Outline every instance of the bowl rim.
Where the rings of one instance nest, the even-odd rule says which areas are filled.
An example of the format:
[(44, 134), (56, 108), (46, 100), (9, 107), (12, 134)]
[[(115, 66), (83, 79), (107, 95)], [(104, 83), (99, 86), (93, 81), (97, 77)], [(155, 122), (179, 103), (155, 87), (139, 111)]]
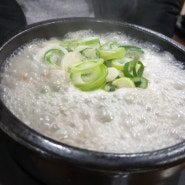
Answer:
[[(61, 143), (43, 135), (32, 129), (26, 125), (22, 122), (10, 112), (1, 99), (0, 101), (0, 108), (1, 112), (0, 119), (0, 127), (3, 131), (17, 142), (22, 145), (28, 148), (41, 154), (47, 155), (53, 159), (61, 159), (73, 164), (77, 164), (85, 168), (97, 169), (101, 170), (112, 171), (131, 171), (152, 170), (166, 167), (175, 165), (185, 161), (185, 140), (175, 145), (165, 148), (158, 150), (148, 152), (134, 153), (107, 153), (94, 151), (80, 148)], [(40, 27), (46, 26), (51, 24), (67, 22), (73, 22), (78, 23), (86, 21), (91, 22), (106, 24), (119, 25), (125, 27), (129, 27), (132, 29), (140, 30), (145, 34), (149, 34), (153, 36), (163, 40), (167, 42), (180, 50), (185, 54), (185, 47), (173, 40), (160, 33), (151, 30), (140, 26), (124, 22), (111, 20), (92, 18), (62, 18), (58, 19), (55, 19), (39, 22), (26, 26), (17, 32), (12, 36), (1, 46), (0, 51), (13, 40), (21, 35), (31, 31)], [(6, 118), (12, 121), (8, 124), (3, 123)]]

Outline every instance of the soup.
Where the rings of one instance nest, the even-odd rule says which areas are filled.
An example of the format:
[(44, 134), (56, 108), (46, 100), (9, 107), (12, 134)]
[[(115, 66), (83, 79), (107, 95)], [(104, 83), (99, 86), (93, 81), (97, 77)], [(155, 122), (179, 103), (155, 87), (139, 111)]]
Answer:
[[(2, 76), (1, 86), (1, 95), (6, 105), (10, 110), (15, 115), (27, 125), (42, 134), (62, 143), (86, 149), (104, 152), (119, 153), (126, 153), (150, 151), (161, 149), (179, 143), (184, 139), (185, 125), (185, 75), (182, 64), (175, 59), (170, 53), (160, 51), (160, 48), (149, 43), (142, 43), (126, 35), (118, 33), (107, 33), (98, 35), (88, 30), (83, 31), (71, 32), (65, 36), (64, 44), (70, 40), (75, 40), (91, 38), (99, 38), (101, 45), (114, 42), (118, 43), (125, 46), (137, 46), (134, 48), (142, 48), (143, 53), (136, 61), (141, 61), (144, 66), (142, 77), (147, 80), (147, 84), (144, 88), (136, 87), (132, 81), (133, 78), (126, 78), (126, 86), (124, 81), (121, 87), (114, 82), (118, 79), (125, 79), (124, 75), (119, 73), (125, 69), (118, 70), (117, 75), (111, 84), (106, 82), (103, 87), (91, 86), (87, 89), (78, 84), (73, 76), (73, 70), (69, 67), (72, 65), (76, 66), (83, 58), (81, 50), (87, 48), (81, 47), (77, 49), (66, 48), (61, 42), (61, 38), (53, 38), (46, 40), (42, 39), (34, 40), (18, 49), (7, 59)], [(47, 51), (53, 49), (62, 50), (62, 68), (60, 61), (58, 64), (58, 55), (55, 55), (47, 61), (45, 61)], [(85, 79), (94, 78), (94, 71), (85, 75)], [(107, 68), (112, 67), (109, 63), (112, 59), (108, 58)], [(112, 83), (116, 89), (112, 89)]]

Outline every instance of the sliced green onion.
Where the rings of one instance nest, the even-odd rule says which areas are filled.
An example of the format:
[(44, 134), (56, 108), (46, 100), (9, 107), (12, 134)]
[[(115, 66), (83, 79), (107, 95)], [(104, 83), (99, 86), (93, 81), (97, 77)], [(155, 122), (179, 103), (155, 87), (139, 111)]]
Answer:
[(129, 88), (134, 88), (135, 87), (134, 83), (131, 79), (126, 77), (122, 77), (122, 78), (117, 79), (112, 82), (112, 84), (116, 86), (118, 88), (128, 87)]
[(122, 57), (124, 58), (116, 59), (112, 60), (111, 66), (114, 67), (119, 70), (123, 70), (125, 63), (135, 60), (134, 59), (133, 57)]
[(71, 67), (81, 63), (83, 60), (83, 56), (78, 52), (69, 52), (62, 58), (61, 67), (61, 68), (67, 71), (69, 71)]
[(97, 37), (93, 38), (86, 38), (80, 41), (78, 41), (78, 45), (89, 45), (100, 44), (100, 42), (99, 38), (95, 38)]
[(115, 85), (111, 85), (109, 91), (109, 92), (113, 92), (117, 89)]
[(139, 47), (131, 45), (123, 45), (123, 46), (126, 50), (127, 51), (140, 52), (138, 53), (144, 54), (144, 51)]
[(91, 59), (98, 58), (99, 56), (98, 50), (95, 48), (87, 48), (83, 49), (80, 53), (85, 57)]
[(117, 49), (103, 50), (99, 50), (100, 55), (101, 59), (102, 57), (105, 61), (108, 60), (114, 59), (121, 58), (125, 55), (125, 51), (126, 52), (124, 48), (115, 48)]
[(68, 51), (74, 51), (75, 48), (79, 46), (83, 46), (83, 45), (87, 46), (87, 45), (92, 47), (93, 48), (98, 48), (102, 45), (100, 45), (100, 41), (99, 38), (84, 38), (86, 39), (78, 40), (67, 40), (60, 43), (60, 45), (68, 49)]
[(107, 83), (104, 88), (105, 91), (110, 92), (115, 92), (113, 91), (117, 90), (117, 88), (114, 84), (113, 86), (111, 82), (109, 83)]
[(85, 70), (91, 68), (92, 68), (104, 63), (104, 60), (101, 58), (97, 58), (99, 59), (92, 59), (86, 60), (76, 65), (71, 66), (70, 70), (68, 71), (75, 71), (73, 72), (78, 71)]
[(126, 46), (122, 46), (126, 49), (126, 56), (131, 56), (135, 58), (135, 59), (139, 59), (144, 53), (144, 52), (140, 47), (128, 45), (124, 45)]
[(105, 42), (107, 43), (103, 44), (101, 48), (104, 50), (115, 49), (115, 48), (119, 48), (121, 45), (114, 41), (109, 41), (111, 42)]
[(132, 62), (127, 62), (124, 66), (123, 72), (126, 77), (133, 77), (133, 72), (135, 65), (135, 61), (130, 61)]
[(47, 51), (44, 55), (44, 60), (48, 63), (58, 65), (60, 65), (62, 58), (64, 54), (62, 50), (58, 49), (51, 49)]
[(130, 61), (132, 62), (127, 62), (124, 66), (123, 72), (126, 77), (133, 77), (140, 76), (138, 77), (142, 76), (144, 70), (144, 66), (141, 61)]
[(92, 62), (84, 62), (75, 67), (79, 69), (77, 70), (71, 70), (70, 77), (73, 84), (80, 89), (84, 91), (89, 91), (93, 90), (98, 89), (103, 85), (106, 83), (107, 69), (107, 68), (104, 64), (100, 63)]
[(78, 46), (82, 46), (83, 45), (88, 46), (92, 48), (99, 49), (101, 47), (99, 38), (86, 38), (82, 40), (79, 40), (77, 43)]
[(61, 46), (67, 49), (69, 52), (74, 51), (74, 50), (78, 45), (76, 40), (64, 40), (66, 41), (62, 41), (60, 44), (60, 46)]
[[(98, 89), (103, 89), (109, 92), (111, 92), (124, 87), (134, 88), (135, 87), (142, 88), (146, 88), (148, 85), (148, 80), (142, 76), (144, 71), (144, 65), (139, 59), (144, 52), (142, 49), (136, 46), (128, 45), (122, 45), (115, 41), (107, 42), (101, 46), (100, 38), (94, 37), (92, 38), (87, 38), (75, 40), (67, 40), (61, 41), (60, 46), (64, 46), (59, 48), (51, 49), (45, 52), (44, 57), (45, 61), (51, 64), (60, 65), (62, 69), (66, 70), (70, 75), (71, 82), (78, 88), (83, 91), (90, 91)], [(68, 51), (67, 53), (66, 48)]]
[(116, 42), (112, 42), (111, 44), (110, 42), (110, 48), (113, 49), (121, 47), (121, 45), (120, 44)]
[(104, 61), (104, 64), (108, 67), (112, 67), (112, 60), (106, 60), (108, 61)]
[(144, 66), (142, 62), (141, 61), (137, 61), (135, 64), (135, 66), (133, 70), (133, 74), (134, 76), (138, 76), (141, 77), (144, 71)]
[(108, 67), (107, 70), (108, 70), (108, 74), (106, 78), (107, 83), (108, 82), (113, 81), (117, 76), (118, 78), (119, 72), (116, 68), (112, 67)]
[(119, 78), (124, 77), (124, 75), (123, 71), (119, 70), (119, 76), (118, 74)]
[(133, 78), (132, 79), (132, 80), (134, 83), (136, 87), (145, 89), (146, 88), (148, 87), (148, 80), (146, 78), (142, 77), (135, 77)]

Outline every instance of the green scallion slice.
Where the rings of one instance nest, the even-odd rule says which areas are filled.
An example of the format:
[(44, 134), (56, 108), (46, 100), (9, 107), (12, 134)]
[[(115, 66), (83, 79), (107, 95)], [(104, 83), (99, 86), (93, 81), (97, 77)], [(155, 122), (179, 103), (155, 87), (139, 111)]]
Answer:
[(122, 77), (122, 78), (117, 79), (112, 82), (112, 85), (116, 86), (117, 88), (121, 88), (125, 87), (130, 88), (134, 88), (135, 87), (134, 83), (131, 79), (126, 77)]
[[(108, 41), (102, 45), (99, 38), (95, 37), (88, 37), (90, 38), (74, 39), (69, 39), (65, 38), (65, 40), (61, 41), (60, 46), (45, 49), (44, 59), (47, 63), (56, 65), (60, 65), (61, 69), (66, 70), (69, 74), (72, 84), (76, 87), (83, 91), (90, 91), (100, 89), (110, 92), (114, 91), (120, 88), (132, 88), (136, 87), (141, 88), (147, 88), (148, 84), (148, 80), (143, 77), (144, 67), (143, 63), (140, 61), (140, 57), (144, 52), (141, 48), (136, 46), (130, 45), (125, 45), (121, 44), (116, 41)], [(42, 55), (43, 58), (43, 52)]]
[(136, 77), (132, 78), (132, 80), (134, 83), (136, 87), (146, 89), (148, 86), (148, 80), (146, 78), (142, 77)]
[(102, 45), (100, 45), (100, 41), (99, 38), (83, 38), (85, 39), (77, 40), (66, 40), (61, 42), (60, 45), (66, 48), (67, 48), (68, 51), (74, 51), (75, 48), (79, 46), (91, 46), (93, 48), (98, 48)]
[(125, 55), (125, 51), (126, 52), (124, 48), (117, 48), (115, 49), (103, 50), (99, 50), (100, 57), (104, 59), (105, 61), (108, 60), (114, 59), (121, 58)]
[[(89, 91), (98, 89), (103, 85), (106, 83), (106, 78), (108, 71), (107, 73), (107, 68), (103, 63), (91, 62), (84, 62), (74, 67), (76, 68), (74, 71), (73, 67), (70, 72), (70, 77), (72, 82), (75, 86), (83, 91)], [(76, 70), (77, 69), (79, 70)]]
[(62, 58), (64, 54), (64, 52), (62, 50), (58, 49), (51, 49), (47, 51), (44, 55), (44, 59), (47, 63), (56, 65), (60, 65)]
[(99, 58), (99, 54), (97, 49), (95, 48), (87, 48), (83, 49), (80, 53), (85, 57), (91, 59)]
[(133, 57), (122, 57), (124, 58), (116, 59), (112, 60), (111, 66), (114, 67), (119, 70), (123, 70), (125, 63), (135, 60), (134, 59)]
[(140, 61), (130, 61), (132, 62), (127, 62), (124, 66), (123, 72), (126, 77), (135, 77), (137, 76), (141, 77), (143, 73), (144, 69), (144, 66), (142, 62)]
[(133, 70), (133, 75), (135, 76), (139, 76), (140, 78), (143, 74), (144, 70), (144, 66), (142, 62), (140, 61), (136, 61), (135, 64), (135, 66)]
[(136, 58), (134, 59), (139, 59), (144, 53), (144, 52), (140, 47), (129, 45), (124, 45), (123, 47), (125, 48), (126, 52), (126, 56), (130, 56)]
[(143, 54), (144, 54), (144, 51), (139, 47), (131, 45), (123, 45), (123, 46), (126, 50), (127, 51), (137, 52)]
[(118, 43), (114, 41), (109, 41), (111, 42), (107, 42), (103, 44), (101, 48), (104, 50), (115, 49), (120, 47), (121, 45)]
[(95, 67), (99, 65), (104, 63), (104, 60), (101, 58), (97, 58), (99, 59), (93, 59), (85, 60), (82, 62), (76, 65), (73, 65), (71, 66), (69, 71), (72, 72), (73, 70), (73, 72), (77, 71), (75, 72), (79, 71), (84, 70)]

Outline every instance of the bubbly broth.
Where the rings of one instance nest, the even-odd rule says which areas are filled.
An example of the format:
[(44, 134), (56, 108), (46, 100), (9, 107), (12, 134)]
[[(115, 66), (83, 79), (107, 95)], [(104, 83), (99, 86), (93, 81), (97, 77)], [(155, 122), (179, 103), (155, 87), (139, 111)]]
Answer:
[[(185, 137), (185, 73), (180, 63), (168, 52), (160, 52), (158, 48), (150, 43), (141, 43), (123, 34), (116, 33), (98, 35), (102, 42), (115, 40), (123, 44), (134, 44), (140, 47), (144, 50), (142, 61), (145, 66), (144, 76), (150, 81), (146, 89), (134, 88), (122, 88), (112, 92), (107, 92), (103, 90), (98, 90), (86, 92), (80, 90), (73, 85), (70, 80), (69, 73), (59, 67), (51, 65), (43, 61), (42, 53), (53, 45), (61, 42), (55, 38), (47, 40), (34, 40), (19, 49), (7, 59), (0, 87), (2, 92), (1, 96), (9, 109), (21, 120), (28, 126), (49, 137), (66, 144), (92, 150), (104, 152), (123, 153), (151, 151), (167, 147), (181, 142)], [(98, 36), (90, 31), (80, 31), (68, 34), (68, 38), (77, 38), (93, 36)], [(74, 54), (73, 58), (77, 60), (79, 56)]]

